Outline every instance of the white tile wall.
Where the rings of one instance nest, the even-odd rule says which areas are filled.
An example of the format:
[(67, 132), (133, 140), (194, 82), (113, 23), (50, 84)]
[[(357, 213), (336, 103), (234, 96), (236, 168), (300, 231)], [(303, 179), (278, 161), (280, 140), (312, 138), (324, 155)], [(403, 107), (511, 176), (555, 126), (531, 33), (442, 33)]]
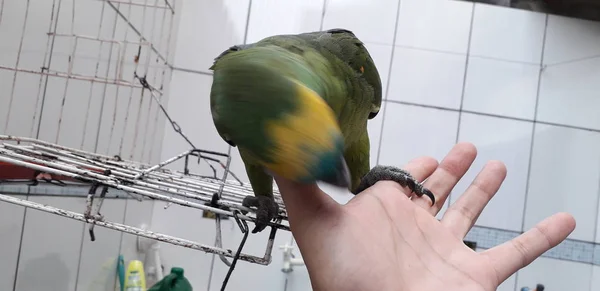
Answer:
[[(88, 226), (85, 227), (83, 237), (83, 241), (79, 258), (79, 269), (76, 290), (99, 290), (110, 291), (114, 290), (115, 283), (117, 278), (116, 271), (121, 241), (121, 233), (116, 231), (100, 227), (94, 227), (95, 241), (91, 241), (88, 230)], [(106, 199), (103, 203), (101, 211), (106, 220), (121, 223), (124, 221), (125, 209), (126, 200), (122, 199)], [(125, 260), (130, 260), (130, 257), (124, 257)], [(81, 209), (76, 210), (81, 211)]]
[[(595, 231), (595, 238), (594, 242), (599, 243), (600, 243), (600, 215), (597, 214), (597, 219), (595, 223), (596, 228)], [(600, 199), (598, 199), (598, 205), (597, 211), (599, 214), (598, 210), (600, 210)]]
[(517, 290), (523, 287), (527, 287), (534, 288), (536, 284), (540, 283), (544, 285), (546, 290), (596, 290), (591, 288), (590, 284), (592, 273), (592, 265), (567, 261), (544, 258), (540, 258), (518, 272), (517, 281)]
[(312, 286), (309, 277), (308, 272), (306, 268), (296, 268), (293, 272), (286, 275), (287, 282), (286, 286), (288, 291), (297, 291), (312, 290)]
[(592, 274), (592, 279), (591, 286), (590, 290), (598, 290), (596, 289), (600, 288), (600, 266), (593, 266), (592, 269), (593, 269)]
[[(423, 156), (430, 156), (441, 162), (444, 157), (455, 143), (458, 123), (458, 112), (400, 104), (388, 102), (386, 106), (386, 111), (379, 158), (379, 164), (384, 165), (390, 165), (402, 167), (412, 159)], [(447, 202), (438, 215), (440, 219), (445, 212), (447, 206)], [(418, 139), (413, 138), (418, 136)]]
[(34, 106), (37, 98), (38, 90), (39, 76), (31, 74), (18, 72), (16, 75), (14, 81), (14, 90), (12, 90), (13, 83), (11, 87), (7, 87), (11, 95), (6, 94), (5, 97), (12, 98), (12, 102), (10, 108), (8, 122), (2, 121), (6, 128), (6, 133), (13, 135), (24, 136), (30, 136), (32, 131), (32, 127), (34, 123), (33, 116), (34, 116), (36, 107)]
[[(6, 132), (7, 124), (7, 115), (9, 112), (9, 105), (11, 93), (9, 90), (0, 90), (0, 129), (2, 132)], [(11, 88), (13, 82), (14, 76), (14, 72), (5, 70), (0, 70), (0, 86), (3, 88)]]
[(461, 100), (466, 60), (466, 56), (458, 54), (421, 50), (409, 48), (396, 47), (394, 53), (391, 72), (388, 99), (392, 100), (408, 102), (446, 108), (459, 109)]
[[(94, 108), (100, 108), (102, 105), (102, 98), (104, 91), (105, 86), (101, 84), (96, 83), (91, 85), (91, 94), (81, 99), (87, 99), (85, 106), (90, 108), (86, 115), (85, 119), (85, 123), (81, 126), (81, 130), (82, 134), (81, 139), (77, 145), (78, 147), (83, 145), (82, 149), (84, 150), (93, 152), (96, 147), (97, 135), (98, 129), (100, 126), (101, 118), (101, 114), (100, 110), (94, 110)], [(102, 137), (103, 139), (106, 137)]]
[(323, 12), (324, 0), (295, 0), (291, 1), (265, 0), (257, 0), (252, 2), (248, 27), (247, 43), (250, 43), (258, 41), (268, 36), (279, 34), (290, 34), (314, 31), (319, 31), (321, 24), (321, 20)]
[[(83, 223), (36, 210), (27, 209), (23, 236), (21, 244), (20, 257), (17, 276), (16, 291), (25, 291), (41, 289), (52, 290), (75, 290), (83, 236)], [(85, 209), (85, 198), (32, 197), (31, 197), (31, 201), (44, 204), (50, 204), (56, 207), (72, 211), (81, 211)]]
[[(19, 252), (23, 223), (25, 208), (21, 206), (5, 203), (0, 203), (0, 213), (2, 214), (2, 218), (0, 221), (0, 235), (2, 243), (2, 248), (0, 248), (0, 255), (3, 259), (0, 265), (0, 290), (12, 290), (15, 282), (16, 268)], [(17, 198), (26, 199), (26, 196), (17, 196)]]
[[(148, 200), (144, 200), (142, 203), (131, 199), (126, 202), (126, 209), (124, 219), (124, 224), (130, 225), (136, 227), (140, 227), (144, 226), (149, 227), (152, 221), (152, 216), (154, 208), (154, 201)], [(137, 237), (131, 234), (123, 233), (121, 237), (121, 241), (120, 252), (126, 261), (133, 260), (138, 260), (145, 261), (145, 253), (138, 252), (137, 245)]]
[(476, 57), (470, 57), (469, 59), (464, 92), (463, 110), (533, 120), (534, 117), (539, 75), (539, 66), (513, 62), (509, 62), (486, 58)]
[(510, 277), (498, 286), (497, 291), (515, 291), (515, 287), (516, 275), (513, 275)]
[(596, 56), (600, 51), (600, 39), (590, 36), (600, 34), (600, 23), (578, 19), (563, 17), (562, 16), (550, 15), (548, 19), (548, 23), (545, 49), (544, 56), (544, 65), (550, 65), (573, 61), (582, 60)]
[[(168, 209), (164, 209), (165, 203), (161, 201), (155, 201), (150, 230), (190, 240), (209, 245), (214, 245), (215, 233), (214, 220), (202, 218), (202, 212), (196, 209), (173, 204)], [(185, 275), (195, 289), (204, 289), (208, 284), (212, 255), (203, 252), (164, 243), (160, 243), (160, 254), (163, 266), (166, 273), (173, 267), (179, 267), (184, 268)], [(223, 228), (232, 228), (235, 226), (229, 221), (224, 223)], [(214, 263), (222, 264), (217, 256)]]
[[(278, 231), (275, 238), (271, 264), (267, 266), (259, 266), (243, 261), (238, 262), (235, 269), (230, 278), (227, 288), (229, 290), (283, 290), (285, 285), (285, 278), (281, 269), (283, 266), (283, 253), (278, 247), (291, 242), (291, 233), (283, 231)], [(258, 234), (250, 234), (247, 239), (243, 252), (260, 257), (264, 255), (270, 230), (269, 228)], [(243, 236), (234, 220), (231, 220), (226, 222), (223, 228), (223, 241), (226, 248), (236, 251)], [(223, 262), (216, 258), (213, 270), (210, 290), (216, 291), (220, 290), (224, 279), (229, 269)], [(305, 267), (297, 267), (294, 269), (302, 269)], [(249, 223), (250, 228), (254, 227)], [(293, 253), (298, 254), (297, 250)]]
[(594, 22), (555, 16), (550, 16), (548, 20), (548, 27), (544, 58), (545, 68), (541, 76), (541, 84), (537, 119), (542, 121), (596, 129), (600, 129), (600, 118), (593, 111), (594, 106), (600, 106), (598, 99), (594, 97), (594, 92), (598, 90), (598, 83), (590, 80), (597, 79), (599, 73), (597, 69), (599, 62), (596, 57), (600, 51), (600, 43), (591, 35), (597, 35), (600, 30), (600, 25)]
[(22, 29), (24, 21), (27, 2), (21, 1), (5, 1), (3, 8), (3, 11), (11, 11), (11, 13), (3, 12), (2, 22), (0, 26), (0, 33), (5, 39), (0, 46), (0, 65), (5, 66), (14, 66), (16, 62), (19, 50), (20, 43), (20, 39), (22, 36)]
[(371, 167), (372, 167), (378, 164), (378, 159), (380, 154), (380, 150), (382, 130), (383, 121), (385, 117), (385, 111), (388, 103), (383, 101), (379, 114), (373, 119), (368, 121), (367, 125), (367, 129), (369, 137), (370, 143), (370, 163)]
[[(21, 232), (24, 208), (3, 203), (0, 207), (3, 211), (3, 215), (12, 215), (12, 219), (3, 221), (0, 227), (3, 238), (3, 245), (2, 252), (7, 252), (0, 266), (3, 270), (3, 290), (12, 290), (17, 263), (17, 256), (19, 258), (16, 290), (34, 290), (40, 288), (47, 290), (114, 290), (115, 280), (116, 261), (119, 254), (123, 254), (126, 263), (132, 259), (143, 259), (132, 254), (131, 250), (135, 250), (135, 239), (121, 239), (122, 233), (97, 226), (94, 231), (96, 236), (96, 242), (90, 242), (88, 230), (83, 223), (32, 209), (27, 210), (22, 241)], [(46, 204), (72, 211), (81, 212), (85, 209), (85, 198), (37, 196), (30, 196), (30, 200), (39, 203)], [(124, 219), (126, 201), (122, 199), (105, 199), (101, 212), (109, 222), (123, 223)], [(136, 215), (138, 220), (149, 224), (151, 220), (150, 212), (152, 204), (140, 204), (126, 212), (131, 216)], [(126, 223), (134, 224), (130, 218)], [(25, 195), (17, 198), (25, 199)], [(144, 216), (144, 210), (148, 215)]]
[[(600, 133), (554, 126), (538, 124), (536, 125), (531, 164), (531, 168), (524, 228), (529, 229), (546, 217), (560, 211), (566, 211), (576, 216), (577, 226), (570, 238), (588, 241), (594, 241), (596, 227), (600, 173)], [(559, 181), (578, 181), (575, 183), (565, 183)], [(571, 195), (578, 196), (575, 200)]]
[(465, 1), (427, 0), (402, 0), (400, 7), (400, 14), (398, 19), (398, 23), (396, 45), (422, 49), (466, 54), (467, 50), (473, 4)]
[[(44, 107), (40, 117), (41, 119), (39, 130), (39, 139), (46, 140), (55, 143), (57, 142), (58, 128), (58, 122), (60, 118), (59, 114), (66, 85), (67, 79), (56, 77), (49, 77), (48, 85), (46, 89), (47, 97), (45, 98)], [(70, 139), (76, 140), (78, 136), (75, 136)]]
[(384, 0), (368, 1), (354, 0), (350, 1), (344, 0), (327, 0), (325, 8), (325, 15), (323, 19), (323, 29), (339, 28), (343, 28), (351, 30), (364, 42), (391, 45), (393, 45), (394, 33), (394, 27), (396, 23), (397, 9), (400, 0)]
[(517, 231), (521, 231), (529, 161), (529, 155), (532, 137), (532, 123), (507, 119), (463, 113), (461, 119), (459, 136), (458, 140), (471, 142), (477, 147), (478, 153), (476, 160), (464, 177), (457, 185), (451, 199), (453, 204), (467, 188), (488, 160), (499, 160), (505, 163), (508, 170), (506, 179), (497, 194), (488, 204), (476, 223), (477, 225)]
[(600, 129), (600, 118), (596, 113), (594, 108), (600, 105), (600, 101), (596, 96), (595, 92), (600, 89), (600, 84), (594, 81), (600, 77), (600, 72), (596, 69), (600, 64), (600, 59), (590, 59), (590, 60), (551, 65), (545, 68), (541, 75), (541, 81), (537, 119), (541, 121), (595, 129)]
[[(379, 163), (387, 165), (402, 166), (411, 160), (418, 157), (426, 155), (431, 156), (440, 161), (454, 144), (456, 140), (456, 131), (458, 124), (458, 113), (450, 111), (387, 102), (382, 141)], [(412, 137), (420, 137), (417, 139)]]
[[(7, 36), (13, 39), (14, 43), (4, 45), (9, 46), (15, 46), (16, 50), (10, 50), (6, 51), (7, 55), (17, 57), (14, 53), (18, 52), (18, 46), (20, 46), (20, 39), (23, 35), (23, 41), (21, 49), (21, 58), (19, 58), (19, 65), (24, 68), (32, 70), (39, 70), (40, 66), (43, 62), (45, 49), (47, 44), (47, 35), (52, 9), (52, 1), (34, 0), (29, 2), (29, 12), (27, 16), (28, 19), (24, 34), (22, 34), (23, 28), (24, 14), (26, 3), (22, 2), (22, 6), (18, 8), (14, 6), (11, 9), (10, 6), (20, 2), (20, 1), (5, 1), (10, 8), (5, 7), (5, 11), (14, 11), (16, 15), (12, 17), (4, 13), (3, 22), (8, 19), (8, 21), (0, 25), (0, 31), (4, 31), (2, 27), (4, 25), (5, 33), (0, 32), (3, 36)], [(16, 59), (8, 66), (15, 66)]]
[[(91, 96), (81, 96), (81, 92), (90, 92), (92, 84), (86, 81), (70, 80), (65, 93), (55, 95), (62, 99), (64, 97), (65, 102), (62, 116), (58, 121), (56, 125), (57, 134), (58, 138), (56, 142), (70, 147), (79, 148), (81, 147), (84, 140), (84, 134), (86, 134), (86, 122), (89, 121), (87, 111)], [(137, 114), (132, 112), (132, 115)]]
[(229, 0), (225, 1), (189, 1), (181, 2), (186, 7), (182, 10), (179, 34), (176, 54), (175, 55), (175, 66), (190, 69), (208, 72), (214, 58), (231, 46), (243, 43), (248, 14), (249, 0)]
[[(173, 75), (172, 84), (172, 88), (168, 107), (170, 112), (174, 112), (173, 117), (183, 130), (183, 131), (196, 147), (203, 149), (227, 153), (229, 145), (218, 135), (210, 114), (209, 97), (212, 80), (212, 76), (175, 71)], [(165, 138), (163, 143), (161, 159), (165, 160), (189, 149), (190, 148), (186, 141), (177, 133), (173, 130), (170, 124), (165, 124)], [(241, 179), (247, 180), (245, 173), (244, 166), (239, 156), (237, 148), (232, 148), (232, 155), (237, 158), (232, 161), (231, 168), (234, 173)], [(199, 165), (193, 161), (190, 168), (192, 172), (206, 175), (212, 174), (212, 170), (203, 162)], [(180, 160), (168, 166), (172, 169), (183, 170), (184, 160)], [(195, 111), (193, 114), (176, 114), (179, 112), (188, 112), (191, 108)], [(187, 88), (187, 84), (195, 84), (195, 89), (191, 91)], [(222, 174), (220, 166), (216, 165), (220, 178)]]
[(512, 61), (539, 64), (541, 59), (545, 26), (546, 15), (523, 10), (480, 4), (476, 4), (474, 13), (473, 26), (471, 41), (470, 54), (476, 56), (481, 56)]

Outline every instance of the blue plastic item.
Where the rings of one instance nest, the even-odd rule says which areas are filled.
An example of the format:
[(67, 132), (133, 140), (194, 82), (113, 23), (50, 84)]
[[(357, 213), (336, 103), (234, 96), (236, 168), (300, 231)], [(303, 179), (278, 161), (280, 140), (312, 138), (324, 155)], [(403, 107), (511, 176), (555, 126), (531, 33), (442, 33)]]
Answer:
[(123, 255), (119, 255), (118, 259), (117, 268), (117, 274), (119, 279), (120, 287), (120, 291), (124, 291), (125, 283), (125, 270), (124, 259)]

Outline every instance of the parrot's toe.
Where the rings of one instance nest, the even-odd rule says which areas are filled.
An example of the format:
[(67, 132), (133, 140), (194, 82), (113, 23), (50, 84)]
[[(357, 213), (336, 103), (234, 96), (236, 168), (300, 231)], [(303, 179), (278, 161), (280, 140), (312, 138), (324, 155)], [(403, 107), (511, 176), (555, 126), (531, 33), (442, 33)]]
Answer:
[(257, 233), (262, 231), (267, 227), (269, 222), (277, 217), (279, 210), (279, 206), (272, 197), (262, 196), (247, 196), (242, 200), (242, 205), (249, 208), (256, 208), (256, 220), (255, 227), (252, 231), (252, 233)]
[(357, 194), (372, 186), (379, 181), (384, 181), (384, 180), (397, 182), (399, 184), (403, 187), (407, 187), (409, 189), (419, 197), (425, 195), (431, 199), (432, 205), (435, 204), (435, 196), (430, 190), (422, 186), (414, 177), (404, 170), (396, 167), (388, 166), (382, 166), (378, 165), (363, 177), (358, 187), (353, 193)]

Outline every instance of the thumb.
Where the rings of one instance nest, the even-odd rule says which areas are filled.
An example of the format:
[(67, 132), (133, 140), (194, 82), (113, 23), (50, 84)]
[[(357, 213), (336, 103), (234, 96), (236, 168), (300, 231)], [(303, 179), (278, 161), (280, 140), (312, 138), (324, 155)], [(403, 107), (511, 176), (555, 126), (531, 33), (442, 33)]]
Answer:
[(304, 184), (298, 183), (279, 177), (274, 177), (277, 184), (287, 211), (289, 223), (292, 230), (300, 231), (306, 229), (316, 221), (322, 220), (324, 215), (328, 215), (338, 210), (341, 206), (335, 200), (321, 190), (316, 183), (310, 184)]

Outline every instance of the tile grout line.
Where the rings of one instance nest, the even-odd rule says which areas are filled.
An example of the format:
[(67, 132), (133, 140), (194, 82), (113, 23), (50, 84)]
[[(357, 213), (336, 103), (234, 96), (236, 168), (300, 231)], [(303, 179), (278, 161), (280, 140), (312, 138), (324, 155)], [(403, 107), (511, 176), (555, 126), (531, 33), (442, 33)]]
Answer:
[[(37, 126), (36, 131), (35, 138), (39, 138), (41, 130), (42, 121), (44, 110), (48, 85), (49, 76), (46, 76), (44, 83), (44, 89), (43, 89), (39, 114), (39, 118), (37, 121)], [(55, 2), (54, 1), (51, 10), (51, 16), (50, 31), (56, 33), (58, 25), (60, 15), (60, 11), (62, 0), (58, 0), (58, 6), (56, 12), (56, 17), (54, 20), (54, 27), (52, 30), (52, 21), (54, 14), (54, 6)], [(50, 44), (49, 52), (48, 57), (48, 61), (47, 66), (44, 62), (43, 66), (49, 69), (52, 63), (52, 59), (56, 37), (54, 35)], [(48, 53), (48, 47), (47, 45), (45, 53)], [(40, 92), (37, 93), (40, 94)]]
[[(467, 77), (469, 65), (470, 51), (472, 39), (473, 29), (475, 14), (476, 4), (474, 2), (472, 6), (471, 16), (469, 30), (469, 34), (467, 42), (467, 47), (466, 54), (464, 71), (463, 76), (463, 80), (461, 96), (460, 105), (458, 112), (457, 131), (456, 129), (455, 145), (459, 142), (460, 131), (462, 119), (463, 111), (463, 107), (466, 85), (467, 81)], [(446, 202), (449, 209), (453, 195), (452, 191), (449, 194)]]
[[(399, 48), (410, 50), (415, 50), (436, 53), (449, 55), (464, 56), (468, 54), (462, 53), (456, 52), (430, 48), (405, 45), (393, 45)], [(481, 59), (492, 60), (500, 62), (516, 64), (535, 66), (540, 66), (536, 63), (514, 60), (505, 59), (500, 57), (494, 57), (481, 55), (477, 55), (469, 54), (470, 57), (475, 58)], [(384, 45), (389, 46), (390, 44), (381, 43), (375, 42), (364, 42), (368, 44), (380, 45)]]
[[(558, 123), (542, 121), (536, 120), (536, 121), (528, 119), (510, 116), (481, 112), (474, 111), (468, 110), (462, 110), (463, 113), (467, 113), (475, 115), (493, 117), (504, 119), (541, 124), (559, 127), (592, 132), (600, 133), (600, 129), (589, 128)], [(432, 105), (422, 104), (404, 101), (386, 99), (385, 102), (419, 107), (454, 112), (458, 112), (461, 110), (457, 109)]]
[(384, 132), (383, 131), (384, 129), (386, 113), (390, 103), (387, 103), (390, 85), (392, 78), (393, 64), (396, 46), (395, 45), (397, 37), (397, 33), (400, 15), (401, 5), (402, 0), (398, 0), (396, 17), (393, 37), (392, 40), (392, 46), (388, 71), (387, 81), (385, 91), (385, 96), (382, 91), (382, 105), (384, 106), (381, 118), (382, 119), (380, 129), (378, 148), (376, 163), (378, 165), (380, 161), (381, 151)]
[[(321, 17), (319, 31), (323, 31), (325, 15), (326, 15), (327, 1), (329, 0), (323, 0), (323, 3)], [(288, 282), (289, 284), (288, 278), (289, 280), (288, 276), (286, 276), (284, 282), (283, 290), (286, 291), (288, 290)], [(295, 239), (294, 238), (292, 233), (291, 245), (292, 244), (293, 244)]]
[[(394, 47), (391, 49), (399, 48), (411, 50), (415, 50), (435, 53), (446, 54), (450, 55), (463, 56), (467, 54), (448, 51), (426, 48), (422, 47), (418, 47), (403, 45), (398, 45), (385, 43), (375, 42), (364, 42), (368, 46), (369, 44), (376, 45), (385, 46), (389, 46)], [(474, 58), (497, 61), (500, 62), (516, 64), (534, 66), (539, 66), (539, 64), (527, 62), (510, 60), (501, 58), (485, 56), (481, 55), (473, 55), (469, 54), (469, 57)], [(174, 66), (169, 67), (175, 71), (179, 71), (196, 74), (207, 75), (213, 76), (210, 71), (206, 71)], [(320, 26), (320, 30), (322, 30), (324, 25), (323, 20)]]
[(458, 116), (458, 121), (456, 137), (455, 142), (458, 143), (460, 131), (460, 125), (462, 117), (464, 100), (468, 72), (470, 52), (471, 43), (475, 12), (476, 4), (474, 3), (472, 7), (471, 17), (470, 24), (466, 55), (465, 64), (463, 76), (463, 80), (460, 103), (458, 111), (459, 115)]
[[(597, 191), (596, 200), (597, 198), (596, 205), (596, 211), (595, 216), (596, 220), (595, 223), (594, 234), (592, 239), (593, 239), (595, 243), (597, 241), (598, 231), (598, 219), (600, 212), (600, 199), (597, 197), (600, 197), (600, 186)], [(596, 243), (593, 250), (592, 257), (592, 263), (596, 263), (596, 248), (600, 248), (600, 246)], [(598, 182), (597, 184), (600, 184), (600, 178)], [(597, 161), (597, 163), (600, 163), (600, 161)]]
[[(96, 127), (94, 146), (94, 152), (97, 152), (100, 144), (100, 135), (102, 128), (102, 121), (104, 118), (104, 113), (106, 102), (106, 95), (109, 86), (105, 84), (101, 87), (103, 91), (101, 101), (99, 105), (100, 110), (99, 111), (98, 119), (98, 123)], [(115, 13), (114, 20), (112, 27), (112, 37), (114, 38), (116, 34), (117, 28), (118, 19), (119, 17), (117, 13)], [(110, 49), (108, 61), (112, 59), (114, 44), (111, 44), (109, 48)], [(121, 7), (119, 3), (117, 3), (116, 8), (117, 10)], [(114, 93), (118, 95), (118, 90)], [(104, 3), (104, 6), (109, 5), (106, 3)], [(107, 147), (110, 148), (110, 144), (108, 144)], [(108, 68), (110, 70), (110, 64)], [(101, 21), (103, 22), (103, 18)]]
[[(324, 20), (326, 15), (327, 1), (329, 0), (323, 0), (323, 3), (321, 17), (320, 26), (319, 30), (322, 31), (323, 31), (324, 24)], [(284, 291), (286, 291), (288, 290), (289, 278), (288, 276), (285, 276), (284, 285)], [(292, 246), (293, 246), (295, 239), (292, 233), (291, 238), (291, 242)]]
[[(253, 0), (249, 0), (247, 16), (245, 26), (243, 41), (243, 44), (247, 44), (248, 40), (249, 25), (250, 23), (251, 15), (251, 11), (253, 3)], [(215, 262), (216, 254), (212, 254), (211, 259), (210, 267), (210, 271), (208, 277), (207, 287), (206, 291), (210, 291), (212, 283), (212, 279), (214, 272), (215, 266)], [(217, 243), (217, 238), (215, 235), (215, 246)], [(231, 150), (231, 146), (229, 146), (228, 150)]]
[[(122, 253), (124, 234), (122, 231), (119, 235), (119, 245), (118, 250), (116, 255), (117, 261), (117, 266), (119, 262), (119, 257)], [(124, 195), (125, 199), (125, 204), (123, 212), (123, 218), (122, 222), (124, 225), (127, 216), (127, 212), (129, 204), (129, 200), (127, 195)], [(118, 275), (113, 277), (112, 287), (117, 289), (120, 284), (118, 279)], [(118, 17), (115, 13), (115, 17), (113, 25), (112, 33), (114, 38), (116, 31), (117, 24), (118, 20)], [(104, 105), (101, 106), (101, 111), (99, 115), (99, 124), (101, 123), (103, 115), (102, 110), (104, 109)], [(166, 66), (171, 68), (171, 76), (173, 75), (172, 71), (174, 70), (174, 66), (168, 64), (166, 59), (165, 62), (168, 65)], [(97, 150), (98, 142), (98, 137), (96, 135), (95, 147)], [(104, 23), (104, 15), (100, 20), (101, 24)], [(85, 238), (85, 231), (82, 240), (82, 245)], [(157, 119), (157, 124), (155, 124), (155, 128), (160, 123)], [(181, 23), (181, 17), (180, 15), (178, 22)], [(173, 16), (171, 16), (171, 25), (173, 21)], [(98, 128), (98, 135), (100, 134), (100, 128)], [(113, 46), (110, 46), (111, 54)], [(172, 5), (175, 6), (175, 0)], [(83, 248), (80, 255), (80, 257), (83, 252)], [(103, 9), (104, 9), (106, 5), (103, 5)], [(110, 23), (110, 19), (107, 21)], [(164, 18), (163, 20), (163, 26), (164, 24)], [(167, 47), (171, 45), (167, 44)], [(166, 57), (168, 58), (168, 52)], [(164, 119), (162, 123), (164, 125)], [(153, 159), (150, 156), (149, 159)], [(165, 68), (162, 72), (164, 73)], [(149, 151), (152, 152), (152, 149)], [(106, 92), (105, 90), (104, 96)], [(163, 79), (164, 81), (164, 74)], [(171, 27), (172, 30), (172, 24)], [(77, 290), (77, 284), (76, 287)], [(93, 87), (93, 82), (92, 85)], [(81, 261), (81, 256), (80, 259)]]
[[(17, 253), (17, 258), (15, 266), (14, 278), (13, 283), (13, 291), (15, 291), (17, 286), (18, 278), (18, 273), (21, 257), (22, 247), (24, 235), (25, 225), (28, 208), (24, 207), (21, 229), (19, 243), (19, 247)], [(27, 193), (26, 200), (29, 200), (29, 196), (30, 188), (32, 186), (27, 186)]]
[(82, 223), (82, 229), (81, 233), (79, 250), (77, 268), (75, 274), (74, 290), (77, 291), (77, 286), (79, 282), (80, 276), (80, 271), (82, 264), (82, 259), (84, 244), (86, 234), (85, 230), (87, 225), (87, 223)]
[[(594, 250), (600, 245), (599, 243), (574, 239), (566, 239), (566, 240), (543, 254), (542, 257), (558, 260), (575, 262), (592, 265), (600, 265), (593, 261)], [(518, 231), (501, 229), (483, 226), (474, 226), (472, 230), (467, 235), (465, 239), (477, 242), (478, 248), (485, 249), (490, 249), (518, 236), (523, 233)], [(585, 252), (586, 248), (588, 250), (586, 259)], [(581, 256), (576, 256), (577, 253)]]
[(212, 76), (213, 75), (211, 72), (198, 70), (192, 69), (187, 68), (179, 67), (172, 66), (171, 70), (175, 71), (179, 71), (189, 73), (195, 74)]
[[(517, 236), (526, 232), (509, 229), (506, 229), (495, 227), (479, 225), (474, 225), (473, 229), (480, 230), (486, 230), (490, 232), (503, 233), (508, 233), (513, 234)], [(580, 243), (592, 245), (599, 245), (600, 247), (600, 243), (595, 243), (597, 242), (583, 240), (579, 239), (568, 238), (564, 241), (571, 242)]]
[(539, 65), (540, 64), (529, 62), (521, 61), (505, 59), (497, 57), (493, 57), (481, 55), (472, 55), (471, 53), (470, 57), (472, 58), (476, 58), (481, 59), (490, 60), (507, 63), (516, 64), (526, 65), (530, 66), (534, 66), (538, 67)]
[[(597, 251), (595, 250), (600, 248), (600, 246), (597, 242), (598, 228), (598, 217), (600, 213), (600, 202), (599, 195), (600, 189), (598, 189), (596, 193), (596, 205), (595, 220), (592, 240), (595, 242), (595, 243), (592, 249), (592, 257), (591, 259), (592, 265), (596, 265), (596, 257)], [(542, 62), (542, 71), (552, 66), (554, 66), (566, 64), (570, 64), (586, 60), (592, 60), (598, 57), (598, 54), (597, 56), (586, 58), (582, 58), (575, 60), (567, 62), (559, 62), (554, 64), (550, 64), (544, 65)], [(594, 275), (592, 269), (592, 273), (589, 279), (590, 286), (594, 286)], [(600, 184), (599, 180), (596, 185)], [(599, 163), (600, 161), (595, 161)], [(547, 17), (549, 18), (549, 14)]]
[[(598, 218), (600, 214), (600, 199), (598, 199), (599, 196), (600, 198), (600, 187), (599, 187), (596, 198), (597, 198), (596, 204), (597, 204), (595, 218), (596, 216), (596, 221), (595, 226), (593, 239), (595, 243), (596, 242), (598, 234)], [(596, 262), (596, 251), (594, 251), (592, 259), (592, 262)], [(596, 249), (596, 247), (600, 248), (600, 245), (596, 244), (595, 247)], [(600, 178), (598, 183), (599, 185), (600, 183)], [(600, 261), (599, 259), (599, 263), (600, 265)]]
[(323, 3), (321, 17), (319, 29), (319, 31), (323, 31), (325, 15), (326, 13), (327, 1), (329, 0), (323, 0)]
[(537, 116), (539, 104), (539, 100), (542, 80), (543, 66), (544, 57), (545, 53), (545, 48), (547, 32), (548, 22), (549, 17), (546, 14), (544, 33), (542, 43), (542, 47), (538, 77), (538, 82), (536, 94), (536, 98), (533, 119), (533, 123), (531, 133), (531, 139), (529, 153), (529, 158), (525, 189), (523, 209), (522, 212), (522, 216), (521, 231), (524, 231), (525, 227), (525, 221), (527, 206), (527, 200), (529, 193), (529, 189), (531, 177), (532, 164), (533, 160), (533, 155), (535, 140), (535, 134), (537, 122)]
[[(120, 231), (119, 241), (119, 245), (117, 255), (117, 266), (119, 262), (118, 258), (121, 254), (122, 255), (123, 242), (124, 236), (125, 233), (121, 232)], [(131, 199), (125, 199), (125, 204), (123, 212), (123, 218), (121, 223), (126, 224), (127, 212), (128, 214), (129, 200)], [(118, 280), (118, 275), (114, 277), (113, 284), (112, 284), (116, 289), (119, 285), (117, 284)], [(144, 261), (144, 265), (148, 262)], [(150, 228), (150, 226), (147, 227)]]
[[(537, 113), (539, 105), (540, 87), (541, 89), (543, 66), (544, 58), (549, 16), (550, 15), (546, 14), (544, 32), (543, 36), (538, 77), (538, 82), (536, 92), (536, 98), (533, 118), (533, 122), (531, 132), (531, 136), (529, 154), (529, 158), (527, 172), (523, 205), (521, 227), (521, 232), (524, 232), (525, 225), (529, 191), (531, 176), (535, 138), (536, 127)], [(518, 287), (517, 283), (520, 272), (515, 272), (515, 291)]]
[(249, 0), (247, 16), (245, 27), (243, 43), (246, 44), (247, 42), (249, 27), (250, 19), (251, 15), (252, 3), (253, 5), (252, 0)]

